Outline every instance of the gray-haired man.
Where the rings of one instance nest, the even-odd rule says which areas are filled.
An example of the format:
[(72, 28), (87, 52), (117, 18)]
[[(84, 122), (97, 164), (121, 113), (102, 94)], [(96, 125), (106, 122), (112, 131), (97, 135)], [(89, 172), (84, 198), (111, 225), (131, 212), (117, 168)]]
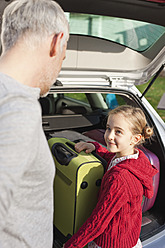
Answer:
[(15, 0), (5, 9), (3, 17), (1, 37), (2, 47), (2, 54), (0, 58), (0, 165), (0, 248), (52, 248), (53, 232), (53, 182), (55, 171), (53, 160), (44, 134), (42, 128), (41, 110), (38, 100), (39, 96), (47, 94), (51, 86), (55, 81), (61, 68), (63, 59), (64, 59), (69, 35), (68, 24), (63, 11), (56, 2), (49, 0)]

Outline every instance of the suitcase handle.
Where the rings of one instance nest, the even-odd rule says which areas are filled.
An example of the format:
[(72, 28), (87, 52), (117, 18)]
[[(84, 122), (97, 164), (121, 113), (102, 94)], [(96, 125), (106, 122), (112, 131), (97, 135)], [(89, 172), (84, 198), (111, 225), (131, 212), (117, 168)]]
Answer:
[[(107, 165), (107, 161), (101, 157), (101, 156), (96, 153), (96, 151), (92, 151), (91, 153), (97, 158), (100, 160), (104, 168), (104, 173), (105, 173)], [(81, 141), (87, 142), (86, 141), (82, 139), (78, 139), (73, 141), (76, 143), (77, 143)]]
[(62, 143), (55, 143), (52, 147), (52, 153), (58, 162), (62, 165), (63, 165), (67, 166), (71, 160), (72, 159), (77, 156), (77, 154), (71, 150)]

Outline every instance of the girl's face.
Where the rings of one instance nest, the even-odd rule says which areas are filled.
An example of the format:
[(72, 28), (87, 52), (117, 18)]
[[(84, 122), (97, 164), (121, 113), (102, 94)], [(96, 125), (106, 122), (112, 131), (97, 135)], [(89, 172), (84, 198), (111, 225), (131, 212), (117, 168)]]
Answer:
[(128, 155), (134, 154), (134, 147), (138, 142), (141, 138), (141, 136), (140, 134), (136, 135), (132, 135), (134, 134), (131, 132), (130, 124), (122, 114), (116, 114), (108, 117), (106, 131), (104, 136), (108, 151), (115, 153), (117, 157), (120, 157)]

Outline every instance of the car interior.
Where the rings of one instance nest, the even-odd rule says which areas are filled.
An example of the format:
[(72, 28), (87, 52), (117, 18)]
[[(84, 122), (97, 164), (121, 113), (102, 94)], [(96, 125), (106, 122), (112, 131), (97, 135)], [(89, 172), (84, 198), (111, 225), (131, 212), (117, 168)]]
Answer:
[[(45, 97), (38, 99), (41, 105), (43, 124), (43, 128), (48, 141), (54, 137), (65, 138), (75, 143), (82, 140), (85, 141), (96, 141), (105, 146), (104, 137), (107, 116), (109, 111), (119, 105), (127, 104), (144, 108), (137, 99), (135, 99), (133, 95), (129, 95), (118, 90), (109, 93), (102, 91), (102, 93), (96, 90), (91, 92), (89, 91), (82, 90), (78, 93), (60, 93), (50, 93)], [(141, 233), (141, 239), (142, 241), (149, 237), (152, 233), (157, 231), (163, 224), (165, 219), (164, 214), (163, 204), (161, 201), (163, 192), (161, 191), (163, 182), (162, 176), (164, 156), (162, 152), (161, 145), (156, 128), (154, 130), (154, 135), (152, 139), (139, 147), (145, 154), (153, 165), (161, 172), (154, 176), (153, 181), (154, 191), (154, 195), (152, 199), (143, 199), (142, 207), (143, 217)], [(60, 232), (56, 226), (54, 226), (54, 243), (57, 247), (61, 247), (72, 234), (64, 235)], [(147, 111), (143, 109), (149, 125), (153, 125), (152, 121)]]

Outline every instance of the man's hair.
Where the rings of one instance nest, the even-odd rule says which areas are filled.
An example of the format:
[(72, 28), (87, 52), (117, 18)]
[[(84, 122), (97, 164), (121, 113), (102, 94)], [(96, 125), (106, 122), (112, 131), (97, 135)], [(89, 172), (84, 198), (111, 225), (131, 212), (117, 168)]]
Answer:
[(36, 48), (40, 44), (50, 35), (54, 34), (58, 34), (62, 31), (64, 33), (63, 40), (61, 45), (63, 46), (69, 37), (69, 27), (68, 22), (64, 13), (60, 6), (54, 1), (50, 0), (15, 0), (5, 8), (3, 15), (2, 23), (1, 40), (2, 44), (3, 52), (5, 52), (12, 48), (17, 42), (20, 38), (24, 41), (26, 45), (32, 48)]

